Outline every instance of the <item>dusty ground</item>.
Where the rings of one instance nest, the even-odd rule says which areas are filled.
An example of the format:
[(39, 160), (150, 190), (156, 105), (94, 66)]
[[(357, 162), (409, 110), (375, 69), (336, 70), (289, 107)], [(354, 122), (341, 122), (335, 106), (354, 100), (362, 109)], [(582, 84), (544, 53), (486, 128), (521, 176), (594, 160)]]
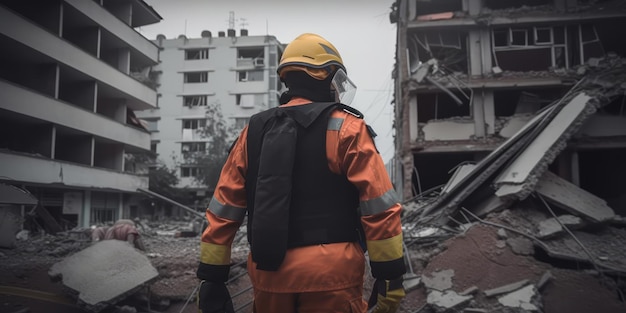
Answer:
[[(92, 244), (85, 231), (78, 230), (56, 235), (32, 235), (26, 240), (17, 240), (15, 249), (0, 249), (0, 313), (73, 313), (86, 312), (75, 305), (76, 301), (63, 290), (60, 282), (52, 282), (48, 275), (48, 269), (54, 264)], [(198, 284), (195, 272), (197, 265), (199, 246), (199, 237), (176, 237), (176, 229), (187, 225), (173, 224), (158, 230), (152, 229), (145, 233), (143, 237), (146, 247), (146, 254), (159, 273), (158, 279), (143, 290), (108, 308), (101, 313), (135, 312), (196, 313), (194, 291)], [(231, 270), (231, 281), (228, 286), (234, 301), (235, 308), (241, 313), (252, 312), (251, 305), (252, 293), (243, 262), (247, 254), (245, 249), (234, 250), (233, 260), (236, 265)], [(420, 291), (415, 291), (407, 296), (399, 312), (415, 312), (418, 299), (423, 297), (417, 296)], [(371, 282), (367, 281), (365, 294), (369, 296)]]
[[(476, 287), (482, 291), (526, 278), (535, 283), (546, 271), (551, 271), (553, 278), (541, 292), (542, 311), (548, 313), (568, 312), (575, 313), (602, 312), (626, 312), (624, 303), (616, 300), (615, 287), (600, 285), (598, 277), (578, 268), (557, 268), (552, 264), (539, 261), (530, 255), (513, 253), (494, 228), (478, 225), (470, 229), (462, 235), (442, 238), (433, 242), (416, 243), (408, 248), (415, 274), (430, 275), (441, 270), (454, 269), (453, 288), (458, 292)], [(75, 305), (76, 301), (65, 292), (59, 282), (51, 282), (47, 270), (54, 264), (90, 245), (91, 241), (84, 231), (77, 230), (56, 235), (34, 235), (25, 240), (18, 240), (15, 249), (0, 249), (0, 313), (39, 313), (48, 312), (79, 313), (86, 312)], [(194, 291), (199, 282), (195, 276), (199, 249), (199, 236), (183, 237), (175, 235), (189, 225), (182, 223), (161, 224), (148, 229), (143, 236), (147, 250), (146, 254), (152, 264), (159, 272), (159, 277), (147, 287), (100, 313), (133, 313), (137, 312), (196, 313)], [(252, 312), (250, 283), (245, 272), (246, 246), (244, 238), (234, 250), (231, 280), (228, 285), (237, 312), (244, 313)], [(444, 312), (426, 305), (427, 291), (422, 284), (410, 290), (397, 313), (425, 313)], [(494, 299), (487, 299), (479, 292), (468, 307), (489, 308)], [(369, 277), (366, 281), (364, 296), (369, 296), (372, 282)], [(463, 306), (445, 312), (464, 312)], [(519, 312), (514, 309), (505, 312)], [(493, 313), (499, 310), (486, 310)]]

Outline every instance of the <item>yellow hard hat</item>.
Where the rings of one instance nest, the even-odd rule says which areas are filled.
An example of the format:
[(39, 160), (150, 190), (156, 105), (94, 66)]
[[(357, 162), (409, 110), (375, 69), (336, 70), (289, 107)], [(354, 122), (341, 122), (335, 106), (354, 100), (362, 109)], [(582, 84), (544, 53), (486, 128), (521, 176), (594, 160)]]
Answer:
[(319, 35), (311, 33), (305, 33), (295, 38), (285, 49), (277, 68), (277, 72), (281, 78), (284, 73), (291, 71), (304, 71), (316, 79), (323, 80), (338, 67), (346, 71), (341, 57), (337, 49), (328, 41)]

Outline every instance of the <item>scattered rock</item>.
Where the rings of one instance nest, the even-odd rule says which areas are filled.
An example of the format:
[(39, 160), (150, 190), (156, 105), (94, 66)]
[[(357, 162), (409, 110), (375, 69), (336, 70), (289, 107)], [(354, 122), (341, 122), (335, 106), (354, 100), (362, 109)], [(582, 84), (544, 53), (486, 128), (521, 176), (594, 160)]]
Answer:
[(422, 282), (427, 288), (436, 290), (440, 291), (444, 291), (452, 287), (452, 278), (454, 275), (454, 270), (448, 269), (449, 270), (444, 270), (431, 273), (430, 277), (427, 275), (422, 275)]
[(528, 285), (520, 289), (498, 298), (498, 302), (505, 306), (515, 308), (520, 308), (524, 310), (531, 311), (537, 311), (538, 307), (532, 303), (533, 297), (537, 294), (534, 285)]
[(470, 301), (473, 297), (470, 295), (466, 296), (462, 296), (451, 290), (446, 290), (448, 291), (442, 292), (437, 290), (433, 290), (428, 293), (427, 302), (428, 303), (435, 306), (444, 308), (449, 309)]

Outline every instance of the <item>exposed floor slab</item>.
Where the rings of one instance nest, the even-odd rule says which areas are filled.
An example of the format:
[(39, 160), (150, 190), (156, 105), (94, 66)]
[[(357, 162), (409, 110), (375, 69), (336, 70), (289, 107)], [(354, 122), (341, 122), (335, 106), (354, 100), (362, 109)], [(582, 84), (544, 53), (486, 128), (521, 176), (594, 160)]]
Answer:
[[(497, 187), (512, 185), (516, 186), (533, 182), (533, 175), (537, 175), (536, 170), (545, 166), (542, 162), (550, 161), (560, 152), (558, 143), (562, 141), (570, 138), (572, 134), (568, 133), (571, 129), (572, 124), (580, 117), (587, 108), (587, 104), (592, 98), (583, 93), (580, 93), (568, 102), (533, 140), (531, 144), (523, 150), (510, 166), (503, 170), (495, 181)], [(519, 196), (526, 193), (528, 188), (533, 186), (526, 186), (526, 188), (520, 189), (515, 196), (519, 198), (526, 198)], [(501, 195), (504, 196), (513, 196), (511, 195)]]

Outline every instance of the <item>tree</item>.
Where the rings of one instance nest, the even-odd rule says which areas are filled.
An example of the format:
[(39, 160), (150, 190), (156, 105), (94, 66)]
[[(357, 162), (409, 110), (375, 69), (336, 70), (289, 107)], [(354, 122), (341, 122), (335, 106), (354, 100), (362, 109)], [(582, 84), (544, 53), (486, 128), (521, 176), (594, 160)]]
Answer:
[(208, 139), (206, 150), (199, 152), (193, 152), (187, 153), (183, 156), (185, 164), (194, 166), (199, 169), (195, 178), (196, 182), (207, 186), (209, 190), (213, 190), (217, 183), (222, 168), (228, 156), (230, 148), (236, 135), (236, 129), (226, 121), (221, 111), (221, 106), (219, 102), (215, 102), (207, 105), (205, 114), (206, 118), (206, 123), (205, 127), (198, 130), (203, 138)]
[(176, 175), (175, 170), (167, 168), (166, 166), (162, 164), (150, 169), (149, 174), (149, 189), (154, 192), (181, 203), (185, 203), (189, 201), (189, 198), (184, 191), (175, 187), (178, 184), (179, 180)]

